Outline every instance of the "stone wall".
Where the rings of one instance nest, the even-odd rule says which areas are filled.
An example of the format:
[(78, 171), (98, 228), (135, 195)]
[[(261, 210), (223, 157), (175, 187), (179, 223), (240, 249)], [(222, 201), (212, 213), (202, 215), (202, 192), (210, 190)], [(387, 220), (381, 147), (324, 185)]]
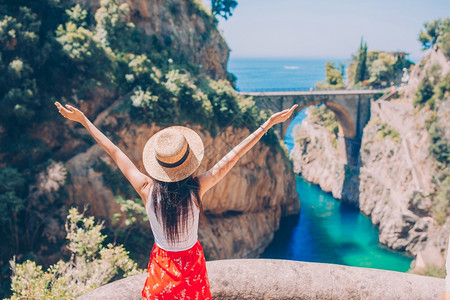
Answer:
[[(438, 299), (445, 291), (445, 280), (429, 277), (397, 272), (365, 268), (360, 268), (329, 264), (312, 263), (293, 261), (255, 259), (257, 260), (223, 260), (207, 262), (207, 266), (213, 299), (333, 299), (337, 300), (360, 299), (368, 300), (391, 299), (404, 300), (419, 299)], [(78, 298), (80, 300), (111, 299), (109, 300), (142, 299), (140, 294), (146, 278), (146, 273), (114, 282), (99, 288)]]

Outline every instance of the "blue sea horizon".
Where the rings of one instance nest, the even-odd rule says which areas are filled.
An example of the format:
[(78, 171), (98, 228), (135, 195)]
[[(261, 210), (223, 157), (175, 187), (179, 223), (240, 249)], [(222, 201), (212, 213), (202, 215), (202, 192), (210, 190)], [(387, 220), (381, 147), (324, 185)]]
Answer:
[(278, 57), (259, 58), (231, 57), (228, 64), (228, 71), (237, 77), (236, 90), (245, 92), (274, 91), (304, 91), (313, 89), (317, 82), (325, 80), (325, 64), (329, 61), (333, 61), (337, 67), (341, 62), (348, 65), (348, 60), (343, 59), (319, 58), (315, 59), (307, 58), (284, 58)]

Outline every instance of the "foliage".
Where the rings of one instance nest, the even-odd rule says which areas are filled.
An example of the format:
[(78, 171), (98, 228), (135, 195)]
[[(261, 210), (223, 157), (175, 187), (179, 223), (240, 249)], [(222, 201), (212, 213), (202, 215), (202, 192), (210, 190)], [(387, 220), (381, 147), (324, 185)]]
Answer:
[(445, 266), (440, 266), (440, 267), (433, 264), (427, 264), (425, 268), (420, 270), (415, 271), (412, 273), (419, 275), (435, 277), (440, 278), (445, 278), (446, 274), (446, 271)]
[(363, 39), (361, 39), (360, 47), (357, 56), (356, 62), (355, 79), (354, 83), (356, 84), (360, 82), (362, 82), (366, 79), (367, 79), (367, 49), (367, 42), (363, 43)]
[(433, 48), (437, 44), (441, 49), (444, 54), (450, 59), (450, 18), (445, 18), (444, 20), (438, 19), (428, 22), (424, 24), (424, 30), (421, 30), (418, 37), (419, 42), (421, 43), (424, 50)]
[(339, 125), (337, 121), (333, 112), (324, 105), (309, 108), (309, 118), (312, 123), (322, 126), (330, 133), (331, 141), (334, 147), (337, 148), (337, 141), (339, 129)]
[(450, 151), (449, 147), (450, 143), (445, 136), (443, 129), (439, 127), (438, 122), (434, 121), (429, 121), (428, 130), (429, 136), (430, 134), (431, 144), (429, 150), (433, 155), (438, 162), (444, 166), (449, 165), (450, 163)]
[(415, 98), (413, 102), (415, 107), (416, 106), (421, 105), (427, 103), (433, 97), (434, 93), (434, 87), (431, 83), (427, 75), (420, 83), (417, 89)]
[(43, 271), (42, 266), (38, 266), (33, 262), (28, 260), (21, 264), (11, 261), (11, 267), (13, 271), (11, 287), (13, 294), (11, 299), (72, 299), (109, 282), (118, 275), (128, 276), (140, 273), (135, 263), (129, 259), (128, 254), (122, 246), (114, 246), (109, 243), (106, 247), (101, 245), (106, 237), (101, 234), (102, 225), (94, 223), (93, 217), (86, 218), (73, 207), (69, 212), (66, 225), (67, 235), (69, 242), (68, 248), (72, 254), (67, 262), (62, 260)]
[(357, 54), (352, 56), (352, 60), (349, 64), (347, 74), (348, 76), (347, 81), (349, 86), (368, 86), (374, 88), (380, 88), (389, 86), (392, 84), (399, 85), (405, 68), (408, 71), (413, 63), (405, 57), (406, 53), (398, 52), (368, 51), (367, 44), (361, 41), (361, 44)]
[(344, 88), (345, 86), (343, 76), (343, 66), (341, 63), (341, 69), (336, 68), (334, 63), (332, 62), (327, 62), (325, 67), (326, 73), (326, 82), (318, 82), (315, 86), (317, 90), (340, 89)]
[(449, 216), (450, 198), (450, 170), (444, 170), (447, 174), (446, 178), (440, 183), (438, 192), (434, 196), (433, 201), (432, 212), (433, 216), (439, 225), (443, 226)]
[[(87, 114), (95, 114), (111, 104), (116, 96), (124, 100), (112, 113), (121, 114), (117, 126), (126, 118), (136, 123), (142, 122), (169, 125), (200, 124), (213, 135), (226, 126), (244, 127), (255, 130), (268, 117), (256, 108), (252, 99), (239, 96), (226, 80), (215, 81), (202, 74), (201, 68), (187, 57), (174, 52), (170, 37), (147, 36), (133, 25), (129, 7), (121, 0), (100, 0), (97, 11), (88, 11), (80, 4), (67, 0), (21, 1), (7, 0), (0, 15), (0, 148), (2, 167), (6, 162), (17, 171), (0, 169), (0, 179), (5, 176), (14, 186), (0, 186), (1, 230), (5, 241), (0, 250), (2, 276), (9, 278), (8, 269), (1, 261), (7, 262), (14, 252), (19, 257), (32, 258), (39, 264), (46, 264), (48, 257), (59, 257), (63, 236), (50, 233), (60, 232), (64, 222), (64, 211), (69, 198), (65, 189), (45, 195), (35, 195), (37, 175), (46, 168), (45, 163), (55, 156), (59, 161), (68, 159), (68, 151), (84, 151), (90, 144), (85, 142), (78, 126), (63, 126), (65, 121), (52, 106), (55, 100), (70, 102), (85, 109)], [(128, 241), (132, 254), (144, 252), (148, 260), (147, 248), (141, 246), (149, 242), (148, 236), (135, 234), (136, 228), (108, 223), (109, 240)], [(93, 167), (104, 175), (104, 181), (121, 199), (135, 199), (137, 195), (119, 172), (100, 162)], [(206, 31), (202, 36), (208, 37), (208, 30), (216, 30), (217, 21), (210, 13), (206, 13), (201, 0), (187, 2), (188, 13), (204, 18)], [(272, 130), (262, 139), (265, 143), (281, 149), (277, 137)], [(224, 0), (220, 14), (225, 13), (228, 18), (235, 6)], [(6, 296), (7, 291), (1, 289), (0, 296)], [(177, 8), (173, 5), (169, 8), (176, 14)], [(124, 206), (134, 206), (125, 200)], [(51, 235), (51, 240), (43, 234)], [(73, 142), (67, 143), (69, 137)]]
[(436, 20), (429, 22), (424, 23), (425, 31), (420, 31), (418, 39), (422, 44), (423, 49), (430, 49), (436, 42), (439, 36), (440, 31), (440, 27), (442, 23), (441, 19), (436, 19)]
[(438, 84), (436, 89), (436, 93), (435, 95), (437, 99), (443, 100), (450, 95), (450, 74), (447, 74), (445, 78)]
[(19, 173), (17, 169), (10, 167), (2, 167), (0, 170), (0, 218), (1, 232), (3, 236), (3, 243), (14, 248), (15, 251), (18, 251), (19, 245), (19, 214), (25, 207), (24, 205), (25, 201), (23, 197), (25, 185), (25, 179), (22, 174)]
[(443, 20), (441, 27), (440, 34), (438, 38), (438, 44), (439, 44), (442, 51), (447, 58), (450, 59), (450, 18), (447, 18)]
[(225, 19), (227, 20), (231, 15), (232, 17), (232, 12), (236, 7), (238, 3), (236, 0), (211, 0), (211, 9), (213, 14), (215, 15), (219, 15)]
[(385, 123), (381, 123), (378, 128), (376, 136), (381, 139), (388, 138), (389, 138), (395, 142), (398, 143), (402, 142), (401, 141), (401, 137), (398, 131), (391, 127), (389, 124)]

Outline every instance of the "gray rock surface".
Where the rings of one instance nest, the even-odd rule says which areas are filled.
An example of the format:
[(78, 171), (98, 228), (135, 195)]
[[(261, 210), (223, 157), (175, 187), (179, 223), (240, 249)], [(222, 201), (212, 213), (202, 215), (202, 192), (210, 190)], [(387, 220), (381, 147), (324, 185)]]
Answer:
[[(404, 273), (366, 268), (360, 268), (329, 264), (300, 262), (296, 261), (256, 259), (247, 260), (221, 260), (207, 262), (207, 266), (213, 299), (354, 299), (403, 299), (407, 300), (422, 299), (438, 299), (445, 289), (445, 281), (441, 279)], [(146, 279), (146, 273), (114, 282), (99, 288), (78, 298), (79, 300), (94, 299), (141, 299), (140, 292)]]

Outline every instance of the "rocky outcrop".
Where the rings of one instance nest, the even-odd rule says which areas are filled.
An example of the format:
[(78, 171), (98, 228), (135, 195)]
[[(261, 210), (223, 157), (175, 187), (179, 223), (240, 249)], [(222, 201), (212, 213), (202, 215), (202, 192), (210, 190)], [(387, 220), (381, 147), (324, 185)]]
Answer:
[[(203, 207), (206, 217), (200, 223), (199, 236), (208, 259), (255, 257), (262, 253), (271, 241), (282, 216), (298, 213), (300, 204), (295, 188), (295, 179), (290, 167), (280, 152), (272, 152), (270, 147), (261, 142), (245, 155), (222, 181), (204, 196)], [(89, 204), (91, 214), (109, 221), (114, 213), (120, 210), (114, 200), (114, 196), (107, 184), (103, 175), (95, 170), (95, 162), (103, 161), (115, 168), (114, 164), (97, 144), (72, 158), (65, 164), (70, 173), (73, 186), (69, 187), (70, 198), (74, 200), (78, 206)], [(141, 157), (142, 150), (148, 138), (161, 129), (161, 127), (142, 124), (137, 126), (125, 118), (120, 120), (121, 125), (118, 127), (118, 117), (112, 115), (104, 120), (105, 131), (116, 133), (119, 147), (124, 150), (144, 173)], [(214, 137), (205, 129), (198, 126), (193, 127), (201, 136), (205, 146), (205, 155), (199, 173), (209, 169), (242, 140), (250, 134), (249, 130), (228, 127)]]
[[(431, 140), (426, 125), (432, 116), (447, 140), (450, 135), (450, 102), (448, 98), (437, 103), (434, 112), (426, 106), (414, 108), (413, 101), (418, 84), (428, 73), (427, 69), (433, 68), (443, 78), (450, 70), (450, 65), (441, 52), (433, 50), (412, 72), (410, 84), (402, 88), (397, 99), (389, 101), (379, 100), (371, 103), (371, 118), (364, 130), (361, 146), (357, 173), (347, 171), (342, 147), (333, 148), (329, 134), (325, 128), (309, 123), (307, 118), (298, 132), (295, 147), (291, 154), (294, 160), (294, 169), (309, 181), (319, 184), (323, 190), (332, 192), (335, 198), (347, 200), (344, 180), (358, 180), (358, 192), (360, 210), (371, 218), (373, 224), (379, 227), (379, 241), (394, 250), (405, 251), (415, 255), (426, 249), (431, 250), (423, 252), (422, 256), (428, 253), (437, 253), (446, 251), (448, 237), (450, 233), (450, 218), (438, 225), (433, 208), (436, 204), (434, 198), (441, 187), (438, 178), (442, 169), (430, 150)], [(430, 261), (442, 261), (439, 257)]]
[[(373, 299), (438, 299), (445, 293), (445, 281), (441, 279), (390, 271), (365, 268), (360, 268), (328, 264), (278, 260), (227, 260), (206, 262), (213, 299), (362, 299), (366, 300)], [(146, 274), (141, 274), (114, 282), (99, 288), (78, 298), (79, 300), (88, 299), (141, 299), (140, 292), (145, 282)]]
[[(162, 48), (170, 48), (176, 56), (177, 60), (182, 61), (191, 61), (199, 66), (203, 71), (214, 79), (223, 79), (227, 78), (227, 73), (226, 69), (229, 53), (229, 49), (224, 39), (216, 27), (216, 20), (211, 14), (208, 8), (205, 7), (201, 1), (161, 0), (127, 0), (119, 2), (125, 2), (129, 5), (131, 21), (144, 33), (155, 40)], [(75, 0), (85, 6), (90, 8), (93, 13), (99, 7), (100, 0)]]
[(294, 172), (301, 175), (308, 181), (319, 185), (323, 191), (331, 192), (336, 199), (342, 199), (343, 185), (345, 177), (344, 166), (346, 165), (345, 146), (343, 137), (338, 138), (336, 146), (333, 146), (332, 140), (329, 132), (323, 127), (312, 122), (310, 117), (309, 111), (307, 111), (308, 117), (302, 122), (301, 127), (297, 127), (294, 132), (295, 144), (289, 156), (293, 159), (294, 165)]
[[(372, 105), (372, 119), (364, 130), (361, 153), (360, 186), (360, 210), (372, 219), (372, 224), (379, 226), (379, 241), (396, 250), (405, 250), (413, 254), (423, 249), (432, 238), (430, 234), (436, 230), (436, 223), (431, 216), (431, 201), (428, 196), (433, 192), (434, 186), (431, 180), (436, 167), (429, 151), (428, 135), (423, 127), (418, 128), (418, 120), (414, 118), (414, 110), (411, 104), (392, 102), (377, 102)], [(394, 139), (389, 135), (383, 138), (378, 135), (381, 126), (388, 126), (399, 133), (399, 138)]]

